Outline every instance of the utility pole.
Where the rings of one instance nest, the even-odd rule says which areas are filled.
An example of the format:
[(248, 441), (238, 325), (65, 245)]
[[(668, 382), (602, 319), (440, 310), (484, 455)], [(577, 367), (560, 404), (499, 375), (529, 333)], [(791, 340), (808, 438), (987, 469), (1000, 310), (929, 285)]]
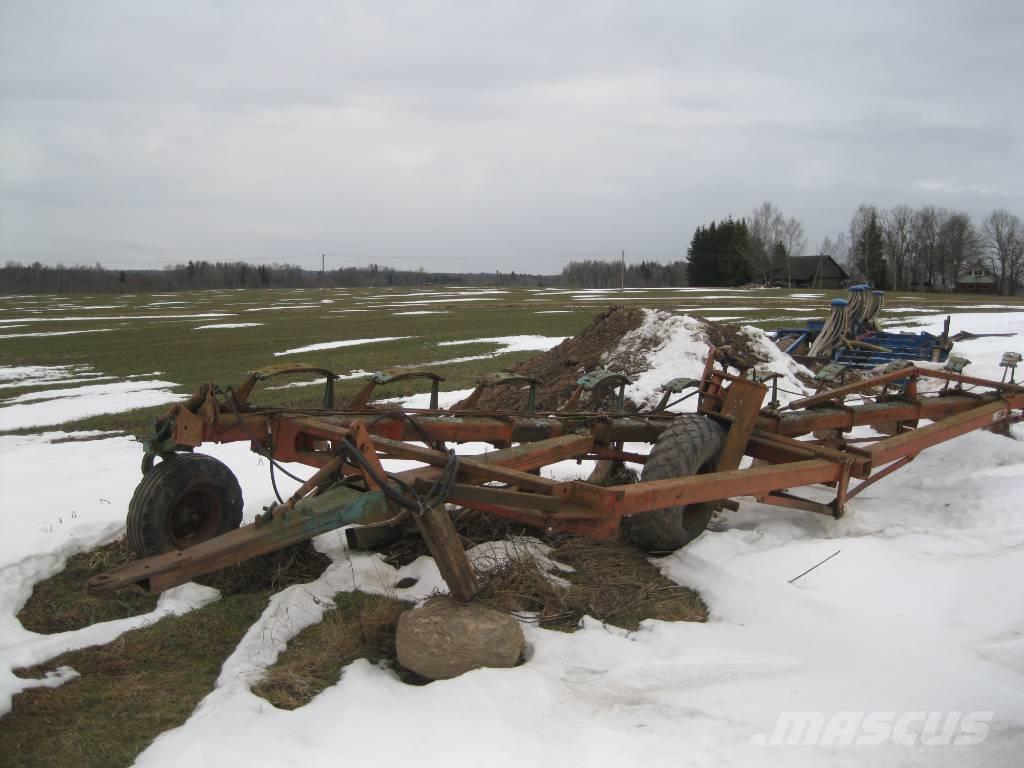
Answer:
[(322, 297), (324, 296), (326, 288), (325, 283), (325, 254), (322, 253), (322, 263), (320, 279), (321, 285), (321, 289)]
[(625, 291), (624, 290), (625, 262), (624, 261), (624, 248), (621, 252), (620, 271), (620, 293)]

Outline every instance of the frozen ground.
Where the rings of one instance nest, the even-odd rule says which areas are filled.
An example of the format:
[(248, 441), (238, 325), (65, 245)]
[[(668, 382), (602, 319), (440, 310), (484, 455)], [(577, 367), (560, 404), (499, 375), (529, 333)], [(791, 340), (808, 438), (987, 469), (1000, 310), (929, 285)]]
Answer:
[[(694, 543), (660, 562), (666, 575), (701, 591), (711, 610), (708, 624), (649, 622), (632, 634), (591, 621), (573, 635), (524, 626), (531, 653), (525, 664), (512, 670), (483, 670), (423, 687), (405, 686), (393, 673), (361, 661), (347, 667), (338, 683), (297, 711), (280, 711), (248, 690), (293, 634), (318, 619), (324, 606), (313, 599), (346, 589), (388, 590), (405, 574), (419, 576), (418, 598), (440, 583), (427, 557), (396, 571), (371, 554), (348, 552), (338, 531), (318, 538), (317, 546), (335, 562), (317, 582), (281, 591), (223, 666), (217, 685), (183, 726), (162, 735), (137, 760), (141, 766), (311, 766), (344, 764), (749, 766), (1016, 766), (1024, 749), (1024, 522), (1024, 430), (1015, 428), (1015, 440), (979, 432), (936, 447), (855, 499), (841, 522), (745, 501)], [(121, 435), (83, 434), (71, 443), (52, 435), (0, 436), (0, 471), (8, 511), (0, 543), (0, 712), (21, 684), (9, 670), (53, 657), (65, 649), (103, 642), (153, 617), (140, 617), (47, 637), (25, 631), (14, 617), (36, 582), (58, 571), (67, 556), (118, 536), (138, 473), (139, 445)], [(865, 712), (903, 727), (877, 745), (768, 746), (781, 712), (812, 712), (827, 718)], [(1020, 333), (1012, 338), (984, 338), (959, 344), (956, 351), (973, 361), (968, 373), (999, 376), (998, 359), (1005, 350), (1024, 351), (1024, 314), (954, 315), (953, 330)], [(208, 449), (235, 469), (245, 492), (248, 518), (270, 499), (265, 466), (240, 443)], [(955, 746), (922, 745), (920, 735), (939, 737), (948, 715), (982, 712), (979, 744)], [(693, 349), (668, 344), (653, 352), (664, 368), (657, 381), (689, 373)], [(182, 611), (215, 597), (206, 590), (186, 586), (163, 600), (157, 611)], [(789, 580), (835, 552), (840, 553), (804, 578)], [(34, 372), (50, 378), (81, 373), (70, 369)], [(573, 463), (561, 469), (577, 477), (588, 470)]]

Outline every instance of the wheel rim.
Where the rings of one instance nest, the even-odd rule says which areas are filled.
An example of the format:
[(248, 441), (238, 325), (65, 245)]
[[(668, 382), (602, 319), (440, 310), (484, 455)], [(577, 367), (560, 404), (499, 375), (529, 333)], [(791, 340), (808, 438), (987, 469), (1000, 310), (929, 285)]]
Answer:
[(223, 513), (223, 508), (217, 495), (211, 488), (197, 488), (183, 495), (176, 504), (170, 516), (170, 537), (174, 545), (180, 549), (184, 549), (213, 537), (219, 529)]

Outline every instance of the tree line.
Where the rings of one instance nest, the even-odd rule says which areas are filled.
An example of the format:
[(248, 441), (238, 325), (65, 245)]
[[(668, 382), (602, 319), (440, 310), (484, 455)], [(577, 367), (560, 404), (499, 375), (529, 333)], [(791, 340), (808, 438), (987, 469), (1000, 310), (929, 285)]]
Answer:
[[(375, 264), (319, 272), (288, 264), (254, 265), (242, 261), (226, 262), (189, 261), (163, 270), (108, 270), (101, 265), (68, 267), (10, 262), (0, 269), (0, 294), (145, 292), (245, 288), (289, 288), (460, 285), (552, 286), (586, 288), (698, 286), (790, 285), (790, 257), (804, 255), (808, 249), (803, 224), (767, 201), (741, 219), (728, 218), (698, 226), (690, 239), (686, 259), (667, 262), (645, 261), (623, 265), (617, 260), (572, 261), (557, 275), (502, 273), (453, 273), (400, 270)], [(1024, 227), (1019, 216), (998, 208), (977, 225), (966, 212), (931, 206), (916, 208), (901, 204), (885, 210), (863, 203), (852, 216), (848, 229), (823, 239), (816, 253), (831, 256), (849, 273), (851, 282), (867, 282), (878, 288), (911, 291), (955, 291), (958, 278), (971, 269), (984, 268), (990, 272), (1000, 293), (1013, 295), (1024, 282)]]
[(866, 279), (882, 287), (910, 291), (954, 291), (959, 278), (967, 271), (981, 268), (989, 270), (994, 277), (999, 294), (1013, 295), (1024, 282), (1024, 227), (1019, 217), (1002, 208), (994, 210), (977, 225), (966, 212), (932, 206), (913, 208), (904, 204), (885, 209), (866, 204), (860, 206), (852, 217), (848, 231), (825, 239), (819, 249), (842, 263), (856, 280)]
[(375, 264), (362, 267), (345, 267), (323, 272), (286, 264), (254, 265), (244, 262), (190, 261), (161, 270), (110, 270), (99, 264), (92, 266), (44, 265), (38, 262), (26, 265), (10, 260), (0, 269), (0, 294), (101, 293), (151, 292), (251, 288), (304, 288), (472, 285), (542, 286), (557, 283), (557, 277), (515, 273), (452, 273), (417, 270), (399, 270)]
[(573, 288), (616, 288), (622, 285), (629, 287), (666, 287), (687, 285), (687, 263), (681, 260), (664, 264), (654, 261), (645, 261), (623, 265), (620, 261), (585, 260), (572, 261), (564, 267), (557, 280), (558, 285)]
[[(1019, 217), (1004, 209), (996, 209), (977, 226), (966, 212), (931, 206), (916, 208), (901, 204), (885, 210), (863, 203), (853, 215), (848, 230), (825, 238), (817, 248), (817, 254), (832, 256), (849, 274), (852, 282), (867, 282), (879, 288), (909, 291), (954, 291), (959, 278), (971, 269), (985, 268), (993, 275), (999, 293), (1014, 294), (1024, 281), (1024, 227)], [(786, 218), (772, 202), (766, 202), (753, 211), (749, 218), (729, 218), (696, 227), (687, 252), (687, 275), (690, 285), (734, 286), (748, 283), (786, 285), (789, 281), (789, 257), (805, 255), (806, 241), (802, 224), (794, 218)]]

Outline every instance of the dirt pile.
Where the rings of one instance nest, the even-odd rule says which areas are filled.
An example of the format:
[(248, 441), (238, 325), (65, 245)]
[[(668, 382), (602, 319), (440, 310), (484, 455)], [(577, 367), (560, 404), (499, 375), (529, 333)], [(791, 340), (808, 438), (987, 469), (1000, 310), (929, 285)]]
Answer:
[[(658, 365), (665, 373), (664, 381), (679, 375), (699, 377), (708, 343), (718, 347), (728, 347), (733, 355), (753, 365), (764, 365), (773, 363), (771, 352), (744, 326), (694, 318), (684, 328), (679, 322), (682, 318), (669, 313), (619, 305), (611, 307), (599, 315), (581, 332), (549, 350), (514, 366), (511, 371), (538, 379), (536, 405), (538, 410), (555, 410), (566, 402), (575, 389), (577, 380), (585, 373), (599, 368), (636, 377)], [(483, 410), (525, 410), (528, 403), (528, 387), (498, 387), (485, 392), (476, 408)], [(672, 345), (677, 345), (681, 354), (685, 350), (693, 359), (684, 372), (656, 357), (658, 352), (674, 358)], [(610, 405), (611, 392), (605, 392), (595, 403), (586, 394), (580, 404), (582, 410), (604, 410)], [(645, 404), (652, 393), (634, 391), (635, 386), (627, 389), (627, 397), (635, 404)]]
[[(602, 367), (602, 357), (616, 349), (624, 335), (640, 327), (645, 317), (642, 308), (620, 306), (611, 307), (599, 315), (581, 332), (548, 351), (515, 366), (511, 370), (539, 380), (536, 403), (539, 410), (554, 410), (566, 401), (575, 389), (577, 379), (588, 371)], [(529, 391), (525, 388), (499, 387), (484, 393), (477, 407), (483, 410), (526, 410)]]

